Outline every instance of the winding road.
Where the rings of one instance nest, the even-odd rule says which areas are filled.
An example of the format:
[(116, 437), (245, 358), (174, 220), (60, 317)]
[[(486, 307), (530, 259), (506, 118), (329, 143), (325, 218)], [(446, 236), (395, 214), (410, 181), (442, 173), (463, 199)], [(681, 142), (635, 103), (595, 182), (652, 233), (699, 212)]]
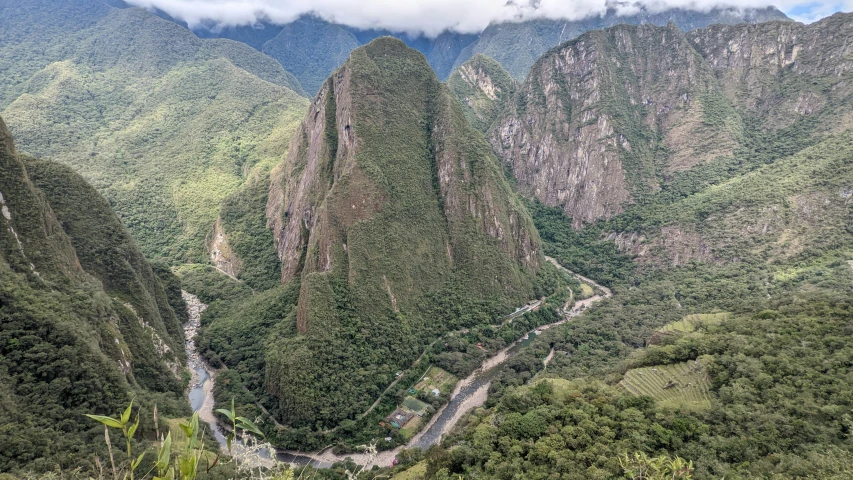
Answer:
[[(485, 360), (478, 369), (457, 384), (448, 403), (438, 410), (427, 425), (405, 445), (394, 449), (373, 454), (360, 453), (337, 455), (329, 451), (314, 453), (279, 450), (279, 460), (300, 465), (310, 464), (319, 468), (326, 468), (337, 462), (343, 461), (349, 458), (368, 469), (375, 465), (390, 466), (402, 448), (426, 448), (439, 442), (444, 435), (453, 429), (460, 419), (468, 412), (484, 404), (487, 398), (489, 386), (497, 371), (496, 367), (502, 364), (519, 350), (522, 342), (528, 339), (531, 333), (538, 332), (563, 324), (581, 314), (588, 308), (605, 298), (611, 297), (612, 293), (608, 288), (563, 267), (553, 258), (545, 257), (549, 262), (583, 282), (592, 285), (600, 292), (589, 298), (575, 302), (570, 310), (563, 308), (564, 315), (559, 321), (538, 327), (526, 333), (511, 344)], [(190, 315), (187, 331), (187, 351), (190, 369), (194, 372), (193, 388), (190, 394), (191, 401), (197, 405), (201, 404), (200, 417), (211, 425), (218, 440), (222, 436), (212, 414), (212, 389), (215, 375), (195, 351), (194, 337), (204, 305), (193, 295), (183, 292)], [(545, 361), (546, 365), (553, 355), (553, 350)], [(376, 406), (377, 402), (368, 409), (367, 414)], [(224, 443), (224, 436), (219, 442)], [(524, 307), (530, 308), (530, 303)]]
[(450, 401), (437, 412), (426, 426), (405, 445), (391, 450), (379, 452), (373, 455), (356, 453), (352, 454), (337, 455), (329, 451), (313, 454), (296, 451), (282, 451), (281, 460), (302, 464), (310, 463), (317, 468), (330, 467), (333, 463), (343, 461), (349, 458), (359, 465), (365, 465), (368, 470), (374, 465), (383, 466), (391, 465), (398, 453), (405, 448), (418, 448), (425, 449), (439, 442), (444, 435), (453, 429), (460, 419), (468, 412), (484, 404), (487, 398), (489, 386), (493, 377), (497, 372), (496, 367), (508, 360), (518, 349), (520, 343), (529, 338), (530, 333), (546, 330), (562, 324), (581, 314), (587, 309), (601, 300), (612, 296), (611, 290), (583, 276), (577, 274), (563, 267), (554, 258), (544, 257), (550, 262), (579, 280), (593, 286), (601, 293), (575, 303), (571, 310), (565, 311), (562, 319), (554, 323), (538, 327), (525, 334), (510, 345), (484, 361), (478, 369), (457, 384), (451, 395)]

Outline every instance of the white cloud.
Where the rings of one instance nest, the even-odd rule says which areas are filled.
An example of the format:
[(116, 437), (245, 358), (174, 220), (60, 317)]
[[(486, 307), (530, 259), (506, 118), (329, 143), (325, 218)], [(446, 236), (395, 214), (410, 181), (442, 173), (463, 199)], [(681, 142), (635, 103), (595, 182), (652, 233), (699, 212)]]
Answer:
[[(383, 28), (395, 31), (425, 34), (432, 37), (447, 29), (467, 33), (482, 31), (490, 22), (508, 21), (547, 17), (574, 20), (600, 14), (606, 11), (609, 0), (207, 0), (126, 0), (134, 5), (150, 8), (156, 7), (194, 26), (210, 22), (222, 25), (248, 25), (264, 19), (275, 23), (287, 23), (304, 14), (315, 14), (327, 20), (360, 28)], [(774, 4), (786, 11), (803, 2), (803, 0), (647, 0), (640, 0), (647, 10), (655, 11), (676, 7), (704, 11), (717, 7), (764, 7)], [(840, 2), (811, 2), (815, 7), (798, 19), (810, 21), (840, 8), (847, 10), (853, 8), (853, 0), (844, 0)], [(621, 9), (627, 14), (636, 9), (629, 4), (623, 4)]]

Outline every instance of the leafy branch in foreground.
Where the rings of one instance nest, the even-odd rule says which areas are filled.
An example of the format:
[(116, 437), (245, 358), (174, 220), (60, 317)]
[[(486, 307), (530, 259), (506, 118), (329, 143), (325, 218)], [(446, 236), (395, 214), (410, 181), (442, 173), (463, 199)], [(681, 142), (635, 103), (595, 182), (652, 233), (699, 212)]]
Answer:
[[(176, 448), (180, 445), (180, 452), (173, 452), (173, 438), (169, 431), (163, 439), (159, 429), (156, 405), (154, 411), (154, 421), (158, 443), (156, 458), (149, 470), (138, 478), (156, 480), (195, 480), (201, 474), (207, 474), (221, 462), (218, 453), (208, 464), (206, 468), (200, 468), (205, 452), (203, 437), (203, 429), (199, 421), (199, 413), (195, 412), (188, 421), (178, 424), (186, 440), (175, 444)], [(267, 443), (260, 444), (251, 436), (244, 437), (245, 444), (232, 453), (232, 444), (238, 432), (251, 433), (263, 439), (264, 434), (256, 424), (244, 417), (237, 415), (232, 398), (231, 410), (223, 409), (216, 410), (231, 420), (232, 430), (227, 436), (228, 452), (234, 465), (242, 478), (288, 480), (293, 478), (293, 473), (286, 463), (279, 462), (276, 458), (274, 447)], [(133, 401), (117, 418), (100, 415), (85, 415), (105, 425), (105, 438), (110, 457), (113, 475), (113, 480), (134, 480), (134, 475), (145, 457), (144, 451), (135, 458), (132, 454), (132, 440), (137, 431), (140, 422), (138, 410), (135, 421), (131, 423)], [(121, 429), (125, 437), (127, 460), (117, 469), (113, 455), (109, 433), (110, 429)], [(100, 466), (100, 461), (96, 458), (95, 463)], [(156, 469), (156, 475), (150, 476)]]
[[(173, 465), (171, 449), (172, 445), (171, 431), (166, 435), (165, 439), (159, 438), (160, 442), (156, 461), (152, 467), (142, 478), (144, 478), (156, 468), (157, 474), (152, 480), (175, 480), (177, 471), (181, 480), (194, 480), (198, 474), (198, 467), (204, 451), (204, 442), (199, 439), (201, 431), (199, 424), (198, 412), (195, 412), (188, 422), (182, 422), (178, 424), (186, 437), (184, 449), (175, 459)], [(113, 456), (109, 433), (110, 428), (122, 430), (126, 443), (127, 464), (129, 468), (122, 478), (133, 480), (135, 473), (145, 456), (144, 451), (135, 458), (132, 456), (131, 442), (138, 428), (140, 420), (138, 410), (135, 422), (130, 423), (133, 400), (118, 418), (99, 415), (86, 414), (86, 416), (105, 425), (105, 440), (109, 451), (114, 480), (119, 480), (119, 476)], [(207, 471), (217, 465), (219, 458), (218, 454), (212, 464), (208, 467)]]
[(118, 419), (106, 416), (86, 414), (86, 416), (95, 420), (105, 425), (105, 436), (110, 455), (114, 477), (116, 473), (109, 437), (108, 428), (112, 428), (121, 429), (125, 439), (127, 456), (130, 467), (129, 474), (130, 480), (134, 480), (134, 473), (144, 457), (145, 453), (140, 454), (136, 459), (132, 459), (131, 448), (131, 441), (138, 428), (140, 420), (138, 410), (134, 424), (130, 424), (130, 420), (132, 412), (133, 399)]
[(262, 438), (266, 438), (263, 433), (253, 422), (242, 416), (237, 416), (234, 403), (233, 397), (230, 410), (226, 409), (216, 409), (215, 411), (224, 415), (232, 422), (232, 428), (226, 437), (227, 447), (230, 455), (232, 448), (232, 443), (236, 435), (238, 428), (255, 434)]

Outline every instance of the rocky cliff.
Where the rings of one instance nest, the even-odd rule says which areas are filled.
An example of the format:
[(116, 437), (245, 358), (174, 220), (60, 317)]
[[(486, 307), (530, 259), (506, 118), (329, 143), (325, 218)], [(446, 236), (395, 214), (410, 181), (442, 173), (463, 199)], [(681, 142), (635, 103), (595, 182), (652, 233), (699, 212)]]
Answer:
[(816, 133), (841, 132), (853, 124), (849, 97), (853, 90), (851, 82), (853, 41), (853, 17), (849, 14), (837, 14), (809, 25), (785, 22), (733, 26), (717, 25), (688, 33), (688, 40), (714, 71), (726, 96), (746, 114), (760, 119), (762, 128), (775, 131), (799, 123)]
[[(722, 174), (720, 168), (735, 172), (741, 165), (766, 163), (791, 154), (853, 126), (853, 105), (850, 56), (853, 15), (838, 14), (811, 25), (788, 22), (772, 22), (755, 25), (717, 25), (683, 33), (673, 24), (666, 27), (624, 25), (586, 34), (551, 51), (537, 61), (530, 74), (488, 133), (493, 147), (518, 180), (519, 191), (548, 205), (561, 207), (577, 227), (619, 214), (628, 204), (644, 204), (677, 178), (698, 177), (691, 182), (706, 182)], [(486, 95), (487, 86), (477, 86), (476, 94), (459, 95), (460, 101)], [(731, 167), (714, 167), (721, 158), (733, 163)]]
[(494, 124), (489, 136), (493, 146), (518, 179), (520, 190), (550, 206), (562, 206), (577, 227), (621, 212), (624, 204), (652, 194), (667, 175), (733, 152), (742, 135), (740, 119), (720, 93), (712, 70), (694, 50), (683, 33), (673, 23), (666, 27), (624, 25), (589, 33), (552, 51), (537, 61), (503, 118)]
[(523, 80), (539, 57), (562, 43), (576, 38), (590, 30), (606, 28), (621, 24), (639, 25), (644, 24), (663, 26), (674, 22), (683, 32), (716, 24), (728, 24), (757, 23), (788, 19), (781, 11), (772, 7), (760, 9), (716, 8), (704, 12), (678, 8), (656, 11), (635, 5), (627, 10), (634, 10), (630, 14), (620, 2), (607, 2), (607, 10), (601, 15), (597, 15), (578, 20), (565, 20), (539, 19), (522, 22), (506, 22), (492, 24), (481, 33), (476, 41), (459, 53), (454, 69), (476, 54), (484, 54), (497, 60), (516, 79)]
[(462, 65), (448, 78), (447, 85), (460, 103), (466, 116), (473, 126), (483, 132), (487, 132), (495, 120), (502, 114), (508, 103), (513, 97), (517, 84), (498, 62), (488, 57), (478, 54)]
[[(309, 342), (310, 348), (282, 347), (268, 366), (268, 385), (294, 423), (316, 411), (322, 402), (307, 406), (298, 385), (326, 388), (323, 377), (293, 386), (291, 367), (302, 364), (304, 372), (351, 370), (354, 365), (336, 365), (322, 358), (330, 345), (344, 340), (349, 346), (365, 342), (375, 349), (388, 351), (384, 361), (401, 366), (414, 359), (419, 344), (448, 327), (440, 318), (425, 318), (427, 309), (418, 302), (447, 289), (469, 302), (510, 306), (530, 298), (532, 276), (540, 264), (539, 240), (528, 214), (511, 191), (487, 142), (469, 123), (446, 87), (440, 83), (422, 55), (399, 41), (386, 36), (354, 51), (347, 62), (322, 85), (291, 145), (289, 156), (274, 171), (266, 210), (282, 264), (282, 282), (302, 281), (296, 321), (300, 337), (287, 342)], [(357, 338), (351, 338), (353, 322), (364, 324)], [(340, 419), (356, 402), (352, 402), (331, 416)], [(416, 347), (406, 353), (396, 350), (405, 343)], [(313, 358), (306, 360), (293, 358), (300, 350)], [(395, 340), (381, 339), (389, 327)], [(364, 380), (381, 386), (381, 379)]]

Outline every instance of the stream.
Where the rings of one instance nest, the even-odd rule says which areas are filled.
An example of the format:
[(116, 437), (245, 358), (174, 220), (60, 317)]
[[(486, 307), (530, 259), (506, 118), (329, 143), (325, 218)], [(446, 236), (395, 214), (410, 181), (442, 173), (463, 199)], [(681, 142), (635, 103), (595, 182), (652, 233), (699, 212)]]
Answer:
[(191, 372), (190, 389), (188, 395), (188, 399), (193, 412), (199, 412), (199, 419), (208, 424), (222, 451), (226, 450), (226, 439), (213, 414), (213, 388), (215, 375), (212, 368), (199, 356), (194, 340), (199, 327), (201, 313), (208, 307), (194, 295), (182, 290), (182, 296), (187, 306), (188, 320), (184, 328), (185, 338), (185, 347), (187, 358), (187, 368)]
[[(533, 329), (507, 347), (485, 360), (478, 369), (457, 384), (448, 403), (438, 410), (427, 425), (406, 445), (372, 455), (361, 453), (337, 455), (329, 451), (313, 454), (305, 452), (280, 450), (277, 460), (301, 466), (309, 464), (317, 468), (329, 468), (332, 464), (351, 458), (356, 464), (365, 465), (368, 469), (375, 465), (390, 466), (402, 448), (420, 448), (424, 450), (440, 442), (442, 436), (451, 430), (466, 413), (484, 404), (487, 398), (490, 384), (499, 371), (497, 367), (528, 345), (543, 331), (571, 320), (599, 301), (612, 295), (610, 290), (559, 265), (553, 258), (545, 257), (548, 261), (582, 281), (596, 287), (601, 293), (575, 303), (560, 321)], [(194, 411), (199, 410), (199, 418), (209, 423), (221, 447), (224, 448), (225, 439), (216, 423), (212, 410), (213, 403), (212, 391), (215, 374), (197, 354), (193, 340), (198, 327), (201, 313), (207, 307), (193, 295), (183, 291), (184, 298), (187, 303), (190, 320), (185, 328), (188, 366), (193, 374), (189, 399)]]

